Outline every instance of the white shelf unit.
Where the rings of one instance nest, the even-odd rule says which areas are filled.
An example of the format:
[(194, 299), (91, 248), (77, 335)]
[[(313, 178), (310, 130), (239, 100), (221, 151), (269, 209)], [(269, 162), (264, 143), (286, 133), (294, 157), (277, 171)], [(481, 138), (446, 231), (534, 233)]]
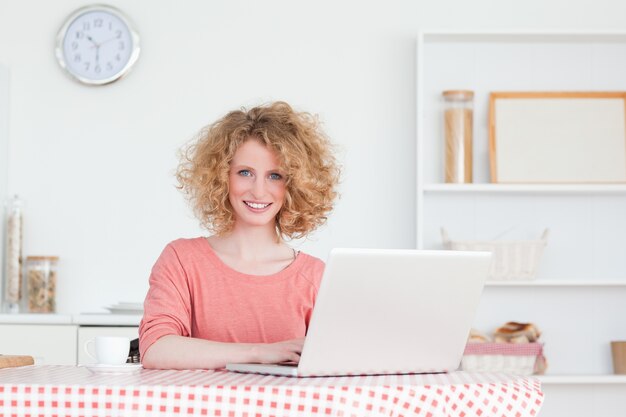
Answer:
[(598, 287), (600, 288), (605, 287), (626, 287), (626, 278), (625, 280), (615, 281), (594, 281), (572, 280), (537, 280), (529, 281), (525, 280), (515, 281), (488, 281), (486, 284), (487, 287), (570, 287), (574, 288), (583, 287), (591, 287), (589, 288)]
[(423, 187), (424, 193), (515, 193), (538, 194), (544, 193), (555, 194), (577, 194), (581, 195), (614, 194), (626, 194), (626, 185), (617, 184), (597, 185), (557, 185), (517, 184), (513, 185), (509, 184), (428, 184)]
[[(452, 239), (490, 240), (508, 230), (503, 239), (538, 239), (545, 227), (551, 229), (536, 280), (488, 282), (473, 326), (487, 333), (509, 320), (534, 322), (542, 329), (549, 374), (540, 377), (547, 392), (546, 417), (595, 415), (618, 416), (620, 412), (603, 406), (597, 397), (614, 403), (626, 395), (626, 376), (613, 376), (609, 341), (626, 339), (626, 184), (589, 185), (531, 184), (491, 184), (489, 176), (488, 135), (488, 113), (489, 93), (497, 91), (626, 91), (626, 32), (551, 32), (547, 31), (459, 32), (429, 31), (418, 34), (417, 44), (417, 127), (416, 241), (419, 249), (441, 249), (440, 228), (444, 227)], [(467, 89), (474, 91), (474, 184), (445, 184), (442, 108), (442, 90)], [(588, 405), (576, 408), (567, 402), (574, 396)], [(593, 385), (593, 389), (583, 389), (583, 385)]]
[(535, 376), (544, 384), (553, 385), (626, 385), (626, 375), (543, 375), (539, 376)]

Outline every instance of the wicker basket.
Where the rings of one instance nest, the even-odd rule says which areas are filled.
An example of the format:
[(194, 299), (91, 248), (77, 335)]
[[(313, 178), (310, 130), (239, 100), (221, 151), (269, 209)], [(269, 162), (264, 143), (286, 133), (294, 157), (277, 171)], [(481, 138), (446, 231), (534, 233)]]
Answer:
[(543, 343), (525, 343), (521, 344), (503, 343), (468, 343), (461, 361), (461, 368), (463, 371), (484, 372), (498, 372), (511, 373), (521, 375), (532, 375), (545, 372), (545, 359), (543, 355)]
[(442, 228), (441, 231), (444, 248), (452, 250), (485, 251), (489, 251), (493, 253), (493, 260), (491, 264), (488, 279), (493, 280), (531, 280), (535, 278), (538, 264), (547, 243), (547, 238), (550, 230), (546, 228), (539, 240), (483, 241), (454, 241), (450, 239), (446, 230)]

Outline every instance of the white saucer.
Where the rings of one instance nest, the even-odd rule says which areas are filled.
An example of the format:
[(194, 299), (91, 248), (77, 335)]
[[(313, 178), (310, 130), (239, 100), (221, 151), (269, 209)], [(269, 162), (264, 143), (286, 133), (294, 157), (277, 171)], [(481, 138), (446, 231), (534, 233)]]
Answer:
[(98, 373), (131, 373), (136, 372), (143, 369), (142, 364), (138, 363), (132, 363), (127, 364), (118, 365), (98, 364), (91, 364), (81, 365), (93, 372)]

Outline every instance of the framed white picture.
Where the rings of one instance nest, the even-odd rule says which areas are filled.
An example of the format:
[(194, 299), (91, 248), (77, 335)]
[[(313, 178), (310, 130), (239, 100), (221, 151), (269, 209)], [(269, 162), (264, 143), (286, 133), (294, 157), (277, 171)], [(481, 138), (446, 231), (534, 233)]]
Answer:
[(490, 131), (490, 167), (492, 183), (626, 183), (626, 92), (495, 92), (490, 95), (489, 127)]

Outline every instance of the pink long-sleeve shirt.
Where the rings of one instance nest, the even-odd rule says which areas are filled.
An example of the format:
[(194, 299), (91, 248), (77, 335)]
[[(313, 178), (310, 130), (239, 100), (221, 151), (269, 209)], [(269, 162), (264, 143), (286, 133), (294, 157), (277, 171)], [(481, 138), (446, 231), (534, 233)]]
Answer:
[(271, 343), (305, 336), (323, 273), (324, 262), (301, 252), (288, 267), (275, 274), (262, 276), (244, 274), (236, 271), (224, 264), (204, 237), (190, 239), (179, 239), (168, 244), (153, 267), (150, 278), (150, 287), (144, 303), (144, 313), (139, 330), (141, 357), (160, 338), (166, 335), (179, 335), (222, 342), (245, 343)]

